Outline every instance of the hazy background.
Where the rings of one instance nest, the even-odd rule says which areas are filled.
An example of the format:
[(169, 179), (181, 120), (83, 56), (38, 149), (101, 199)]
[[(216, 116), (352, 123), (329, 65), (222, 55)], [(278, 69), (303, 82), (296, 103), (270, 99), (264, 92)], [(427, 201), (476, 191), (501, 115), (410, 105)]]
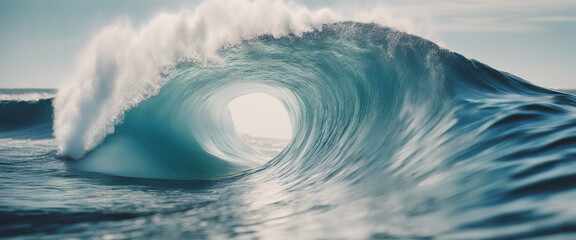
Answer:
[[(477, 59), (500, 70), (506, 71), (539, 85), (552, 88), (576, 88), (576, 68), (574, 58), (576, 54), (576, 0), (517, 0), (511, 1), (483, 0), (434, 1), (416, 0), (359, 1), (352, 5), (347, 1), (316, 0), (304, 3), (311, 9), (330, 7), (340, 14), (357, 16), (370, 13), (389, 20), (391, 25), (398, 26), (426, 37), (445, 47), (471, 58)], [(174, 12), (182, 8), (192, 8), (202, 1), (102, 0), (97, 1), (79, 0), (0, 0), (0, 88), (58, 88), (74, 73), (76, 57), (94, 34), (104, 27), (123, 18), (130, 19), (133, 25), (139, 26), (160, 11)]]

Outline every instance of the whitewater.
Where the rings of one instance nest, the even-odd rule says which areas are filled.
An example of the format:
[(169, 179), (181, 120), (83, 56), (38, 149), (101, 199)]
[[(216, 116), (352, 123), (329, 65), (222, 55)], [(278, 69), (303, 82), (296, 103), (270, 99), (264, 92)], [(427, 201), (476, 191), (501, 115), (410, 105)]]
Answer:
[[(57, 91), (37, 89), (0, 90), (0, 237), (61, 239), (65, 238), (240, 239), (511, 239), (526, 238), (567, 239), (576, 238), (576, 97), (570, 93), (538, 87), (518, 77), (446, 49), (429, 40), (373, 19), (343, 17), (329, 9), (311, 10), (297, 4), (280, 1), (218, 1), (207, 1), (193, 9), (159, 14), (140, 27), (125, 19), (97, 33), (79, 57), (76, 75)], [(293, 133), (286, 146), (270, 139), (251, 139), (269, 146), (275, 154), (274, 158), (254, 148), (236, 131), (227, 105), (238, 97), (253, 93), (264, 93), (277, 99), (288, 111)]]

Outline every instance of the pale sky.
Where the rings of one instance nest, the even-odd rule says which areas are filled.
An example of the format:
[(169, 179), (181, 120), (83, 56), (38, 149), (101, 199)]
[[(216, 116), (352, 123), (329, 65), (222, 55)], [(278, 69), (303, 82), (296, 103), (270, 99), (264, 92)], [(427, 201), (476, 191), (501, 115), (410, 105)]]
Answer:
[[(341, 15), (359, 16), (377, 15), (383, 22), (424, 36), (449, 49), (460, 53), (467, 57), (477, 59), (499, 70), (506, 71), (539, 85), (552, 88), (567, 88), (576, 89), (576, 61), (576, 0), (452, 0), (434, 1), (420, 0), (354, 1), (354, 7), (347, 1), (314, 0), (305, 2), (312, 10), (328, 6)], [(122, 18), (127, 18), (136, 26), (145, 22), (157, 13), (163, 11), (175, 12), (182, 8), (192, 8), (200, 1), (106, 0), (97, 1), (87, 0), (0, 0), (0, 88), (58, 88), (74, 73), (76, 57), (96, 32)]]

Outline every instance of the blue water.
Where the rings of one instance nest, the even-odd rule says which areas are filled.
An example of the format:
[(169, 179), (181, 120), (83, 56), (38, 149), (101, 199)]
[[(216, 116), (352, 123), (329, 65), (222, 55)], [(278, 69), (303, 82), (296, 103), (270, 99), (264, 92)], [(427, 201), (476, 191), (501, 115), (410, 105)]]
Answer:
[[(111, 97), (117, 88), (103, 82), (108, 77), (116, 79), (123, 66), (98, 58), (92, 90), (78, 89), (81, 101), (75, 102), (75, 89), (57, 93), (47, 90), (1, 90), (0, 108), (0, 237), (45, 238), (51, 239), (80, 238), (226, 239), (512, 239), (525, 238), (576, 239), (576, 97), (568, 93), (541, 88), (510, 74), (442, 48), (425, 39), (375, 24), (340, 22), (298, 35), (290, 34), (278, 37), (265, 34), (219, 51), (222, 61), (214, 65), (184, 60), (162, 71), (162, 87), (143, 95), (140, 101), (127, 101), (111, 122), (100, 117), (121, 100)], [(264, 92), (278, 98), (287, 108), (293, 124), (293, 137), (285, 149), (277, 148), (273, 140), (255, 139), (280, 153), (272, 159), (252, 148), (235, 133), (226, 104), (235, 97), (251, 92)]]

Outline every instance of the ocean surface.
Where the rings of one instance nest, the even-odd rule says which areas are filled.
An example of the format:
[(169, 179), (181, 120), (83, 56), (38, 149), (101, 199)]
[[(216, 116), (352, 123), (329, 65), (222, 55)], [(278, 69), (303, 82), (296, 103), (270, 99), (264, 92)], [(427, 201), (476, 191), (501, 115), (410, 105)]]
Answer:
[[(210, 31), (206, 25), (180, 21), (190, 15), (162, 15), (139, 33), (129, 32), (130, 26), (113, 26), (98, 34), (84, 53), (76, 80), (59, 90), (39, 89), (0, 89), (0, 237), (30, 239), (130, 239), (139, 238), (166, 239), (576, 239), (576, 97), (569, 91), (541, 88), (511, 74), (443, 48), (426, 39), (376, 24), (345, 21), (318, 22), (302, 28), (290, 22), (278, 22), (282, 32), (271, 28), (241, 30), (236, 37)], [(280, 99), (290, 114), (294, 133), (289, 142), (251, 137), (236, 133), (226, 104), (238, 96), (259, 91)], [(157, 26), (175, 26), (175, 31)], [(201, 46), (190, 40), (206, 41)], [(213, 36), (227, 35), (221, 41)], [(158, 30), (167, 37), (159, 39)]]

